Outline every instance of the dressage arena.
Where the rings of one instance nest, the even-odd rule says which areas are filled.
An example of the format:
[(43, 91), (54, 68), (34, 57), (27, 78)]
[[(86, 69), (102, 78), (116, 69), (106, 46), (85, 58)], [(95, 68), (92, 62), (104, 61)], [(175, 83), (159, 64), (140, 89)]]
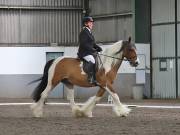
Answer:
[(102, 102), (95, 107), (93, 114), (94, 117), (90, 118), (73, 118), (70, 107), (67, 102), (63, 101), (54, 101), (48, 100), (48, 104), (44, 108), (44, 116), (41, 118), (37, 118), (33, 117), (30, 107), (31, 101), (26, 99), (21, 99), (15, 100), (5, 99), (7, 100), (2, 99), (0, 105), (0, 134), (3, 135), (53, 135), (152, 135), (156, 134), (161, 135), (180, 135), (180, 102), (177, 100), (151, 100), (133, 101), (135, 100), (127, 101), (122, 102), (126, 104), (133, 110), (128, 117), (116, 117), (112, 111), (111, 104), (107, 104), (106, 102)]
[[(71, 0), (0, 0), (0, 110), (0, 135), (180, 135), (180, 25), (180, 0)], [(79, 48), (83, 43), (94, 52), (99, 52), (99, 60), (96, 60), (99, 65), (96, 74), (96, 79), (98, 83), (98, 88), (88, 82), (88, 76), (83, 68), (83, 64), (80, 59), (76, 59)], [(81, 44), (79, 36), (85, 29), (89, 38)], [(83, 20), (89, 16), (93, 18), (88, 21)], [(106, 101), (111, 97), (113, 104)], [(97, 48), (95, 44), (101, 47), (103, 50)], [(87, 117), (76, 117), (73, 115), (80, 116), (89, 116)]]

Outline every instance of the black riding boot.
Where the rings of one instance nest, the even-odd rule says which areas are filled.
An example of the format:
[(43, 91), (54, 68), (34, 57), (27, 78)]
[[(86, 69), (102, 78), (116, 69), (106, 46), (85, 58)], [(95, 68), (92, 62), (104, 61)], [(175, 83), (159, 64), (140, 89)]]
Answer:
[(95, 64), (91, 63), (93, 62), (88, 62), (89, 71), (88, 72), (88, 79), (89, 83), (96, 85), (97, 85), (96, 76), (95, 68)]
[(96, 68), (94, 63), (93, 68), (93, 81), (94, 79), (93, 85), (94, 83), (97, 87), (99, 85), (96, 79)]

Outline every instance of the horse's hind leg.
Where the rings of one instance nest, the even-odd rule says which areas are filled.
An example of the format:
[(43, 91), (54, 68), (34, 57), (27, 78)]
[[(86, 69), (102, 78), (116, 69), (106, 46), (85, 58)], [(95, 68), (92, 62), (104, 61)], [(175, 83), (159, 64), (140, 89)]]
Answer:
[(81, 109), (81, 110), (84, 115), (84, 116), (88, 117), (92, 117), (92, 111), (94, 108), (97, 102), (99, 102), (103, 95), (105, 91), (104, 89), (100, 88), (98, 92), (95, 96), (89, 98), (88, 100), (85, 104)]
[(74, 96), (74, 88), (73, 84), (70, 83), (67, 79), (63, 79), (61, 82), (65, 85), (65, 89), (67, 93), (67, 100), (71, 101), (70, 102), (70, 105), (71, 107), (75, 105)]
[(65, 88), (67, 92), (67, 100), (71, 101), (70, 102), (70, 104), (72, 111), (73, 115), (76, 117), (81, 117), (82, 113), (81, 115), (81, 111), (80, 107), (75, 104), (74, 97), (74, 88), (73, 84), (72, 84), (66, 79), (65, 79), (61, 81), (65, 84)]
[(46, 97), (47, 99), (48, 94), (51, 90), (52, 89), (52, 85), (50, 84), (48, 84), (45, 89), (41, 94), (41, 97), (38, 102), (37, 102), (31, 107), (33, 111), (33, 113), (35, 116), (36, 117), (42, 117), (43, 115), (43, 108)]

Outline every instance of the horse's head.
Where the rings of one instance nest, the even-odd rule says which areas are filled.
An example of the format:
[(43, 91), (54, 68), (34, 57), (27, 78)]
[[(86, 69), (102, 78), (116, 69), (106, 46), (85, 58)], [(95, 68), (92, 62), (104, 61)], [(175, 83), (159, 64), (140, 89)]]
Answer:
[(139, 58), (137, 57), (136, 48), (135, 44), (131, 42), (131, 37), (129, 37), (128, 41), (123, 41), (122, 52), (123, 50), (123, 57), (125, 57), (129, 62), (131, 66), (136, 67), (138, 66), (140, 62), (139, 63)]

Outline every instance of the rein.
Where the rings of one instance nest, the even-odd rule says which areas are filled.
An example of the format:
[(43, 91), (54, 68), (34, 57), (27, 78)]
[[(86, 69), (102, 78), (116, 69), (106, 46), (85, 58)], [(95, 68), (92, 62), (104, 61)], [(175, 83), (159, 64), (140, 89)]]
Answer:
[(122, 59), (115, 57), (103, 54), (98, 54), (100, 55), (114, 59), (126, 61), (131, 61), (127, 59)]

